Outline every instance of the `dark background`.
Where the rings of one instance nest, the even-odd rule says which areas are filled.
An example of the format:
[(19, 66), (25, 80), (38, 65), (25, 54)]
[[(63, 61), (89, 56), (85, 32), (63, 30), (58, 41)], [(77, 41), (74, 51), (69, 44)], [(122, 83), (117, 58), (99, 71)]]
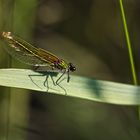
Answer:
[[(76, 65), (77, 71), (71, 74), (90, 77), (97, 79), (133, 84), (131, 69), (127, 47), (123, 26), (119, 4), (119, 0), (6, 0), (8, 1), (0, 0), (0, 31), (11, 31), (37, 47), (41, 47)], [(138, 118), (138, 108), (135, 106), (128, 106), (114, 105), (94, 102), (55, 95), (17, 89), (10, 89), (1, 87), (0, 90), (1, 93), (0, 98), (0, 134), (1, 134), (0, 138), (19, 140), (29, 139), (40, 140), (91, 140), (95, 139), (98, 140), (102, 139), (115, 140), (138, 140), (140, 137), (140, 121)], [(140, 32), (140, 22), (139, 18), (140, 8), (140, 4), (139, 0), (123, 0), (133, 53), (138, 81), (139, 83), (139, 71), (140, 67), (139, 62), (140, 54), (139, 44)], [(0, 67), (2, 68), (11, 67), (22, 68), (29, 67), (14, 60), (6, 53), (4, 49), (0, 45)]]

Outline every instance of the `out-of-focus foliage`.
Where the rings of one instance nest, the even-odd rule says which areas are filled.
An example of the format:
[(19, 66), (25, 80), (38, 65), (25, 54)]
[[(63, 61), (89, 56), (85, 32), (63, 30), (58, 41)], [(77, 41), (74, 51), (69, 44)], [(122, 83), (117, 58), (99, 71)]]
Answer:
[[(22, 134), (18, 135), (17, 132), (14, 127), (16, 121), (17, 124), (22, 124), (26, 127), (28, 123), (28, 104), (29, 96), (28, 91), (17, 89), (12, 89), (0, 87), (0, 117), (0, 139), (16, 139), (18, 136), (18, 139), (25, 139), (26, 137), (26, 132), (22, 132)], [(33, 31), (35, 12), (35, 10), (36, 0), (30, 0), (30, 2), (27, 0), (0, 0), (0, 32), (5, 31), (10, 31), (15, 33), (20, 34), (27, 39), (32, 38), (31, 35)], [(6, 53), (4, 49), (7, 46), (2, 43), (1, 45), (0, 43), (0, 67), (4, 68), (5, 67), (22, 67), (22, 64), (18, 63), (15, 62), (17, 61), (13, 61), (11, 57)], [(22, 110), (22, 112), (18, 113), (19, 110)], [(16, 113), (16, 118), (15, 116)]]
[[(62, 58), (75, 64), (77, 68), (77, 70), (74, 74), (82, 75), (99, 79), (109, 80), (128, 83), (132, 83), (132, 78), (129, 60), (119, 6), (119, 1), (111, 0), (40, 0), (36, 1), (30, 0), (0, 0), (0, 30), (10, 30), (38, 47), (44, 48), (52, 52)], [(99, 139), (114, 139), (137, 140), (140, 136), (139, 131), (140, 127), (136, 112), (133, 107), (116, 106), (96, 103), (65, 97), (61, 97), (52, 95), (32, 94), (29, 107), (27, 102), (30, 99), (23, 96), (26, 94), (20, 92), (15, 93), (11, 102), (17, 102), (13, 104), (10, 118), (16, 118), (21, 121), (21, 125), (16, 119), (12, 125), (11, 124), (10, 134), (18, 134), (14, 137), (18, 138), (27, 132), (28, 138), (36, 140), (45, 139), (84, 139), (88, 140)], [(139, 71), (140, 67), (139, 62), (140, 54), (139, 56), (140, 49), (139, 45), (140, 29), (139, 22), (140, 4), (140, 0), (123, 0), (130, 37), (133, 49), (134, 59), (139, 81)], [(7, 60), (4, 59), (8, 57), (0, 49), (0, 62), (7, 66)], [(28, 127), (23, 125), (28, 123)], [(6, 24), (2, 24), (4, 20)], [(3, 97), (1, 102), (4, 102)], [(33, 33), (32, 38), (30, 35)]]

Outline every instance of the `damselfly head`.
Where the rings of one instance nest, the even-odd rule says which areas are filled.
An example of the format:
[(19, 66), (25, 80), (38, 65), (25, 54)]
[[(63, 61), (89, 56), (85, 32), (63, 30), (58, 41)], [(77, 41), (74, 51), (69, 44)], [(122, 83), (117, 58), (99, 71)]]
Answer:
[(69, 70), (73, 72), (74, 71), (76, 70), (76, 67), (71, 63), (69, 63)]

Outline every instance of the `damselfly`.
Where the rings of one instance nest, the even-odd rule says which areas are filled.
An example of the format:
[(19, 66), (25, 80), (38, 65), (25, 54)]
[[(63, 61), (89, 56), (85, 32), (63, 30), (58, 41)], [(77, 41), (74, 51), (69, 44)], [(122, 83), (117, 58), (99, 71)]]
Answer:
[(1, 38), (7, 43), (8, 43), (8, 46), (6, 46), (6, 50), (14, 57), (23, 62), (27, 64), (39, 67), (42, 66), (48, 66), (52, 68), (52, 69), (56, 69), (62, 71), (62, 75), (60, 76), (56, 82), (57, 83), (62, 77), (66, 72), (68, 75), (67, 82), (69, 82), (70, 76), (69, 77), (69, 72), (72, 71), (72, 72), (76, 70), (76, 67), (71, 63), (67, 63), (65, 60), (61, 59), (55, 55), (41, 48), (37, 48), (33, 46), (27, 42), (20, 38), (16, 36), (12, 35), (12, 33), (10, 32), (2, 32), (0, 35)]

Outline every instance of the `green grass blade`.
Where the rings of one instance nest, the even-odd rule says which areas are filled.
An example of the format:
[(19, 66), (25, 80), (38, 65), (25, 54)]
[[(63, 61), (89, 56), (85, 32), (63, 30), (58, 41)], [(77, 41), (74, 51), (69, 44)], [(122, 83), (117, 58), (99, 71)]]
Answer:
[[(139, 91), (140, 93), (140, 87), (112, 82), (110, 82), (99, 80), (78, 76), (71, 76), (70, 82), (68, 83), (67, 84), (67, 79), (64, 79), (60, 84), (60, 86), (55, 86), (53, 82), (53, 81), (57, 80), (61, 73), (58, 74), (53, 72), (46, 72), (44, 76), (42, 73), (41, 73), (26, 69), (0, 69), (0, 85), (3, 86), (21, 88), (39, 91), (43, 92), (47, 92), (45, 93), (46, 95), (48, 90), (49, 94), (52, 93), (61, 95), (74, 97), (76, 98), (80, 98), (88, 100), (97, 101), (105, 103), (109, 103), (125, 105), (139, 105), (140, 103), (140, 96)], [(47, 75), (49, 77), (47, 81), (46, 79)], [(67, 74), (63, 77), (67, 78)], [(46, 85), (45, 87), (44, 85), (44, 81)], [(53, 80), (51, 78), (52, 75)]]
[(119, 0), (121, 12), (123, 23), (125, 34), (127, 44), (128, 50), (130, 61), (132, 73), (133, 78), (133, 82), (136, 86), (138, 84), (137, 80), (136, 69), (135, 71), (135, 66), (133, 58), (133, 54), (131, 44), (128, 30), (127, 25), (125, 14), (123, 5), (122, 0)]
[[(135, 66), (133, 58), (133, 54), (132, 50), (131, 43), (128, 30), (127, 25), (125, 14), (123, 5), (122, 0), (119, 0), (121, 12), (123, 23), (125, 34), (127, 44), (129, 56), (131, 67), (132, 74), (133, 80), (134, 85), (138, 85), (137, 75), (136, 74)], [(140, 120), (140, 108), (138, 105), (138, 110), (139, 118)]]

